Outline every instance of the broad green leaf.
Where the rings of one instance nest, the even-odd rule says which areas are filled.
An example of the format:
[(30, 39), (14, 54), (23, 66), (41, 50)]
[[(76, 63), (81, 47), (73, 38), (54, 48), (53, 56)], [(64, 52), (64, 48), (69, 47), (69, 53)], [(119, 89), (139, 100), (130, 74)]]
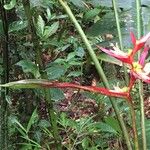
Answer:
[(98, 129), (102, 132), (106, 132), (115, 134), (116, 136), (117, 133), (115, 129), (114, 131), (114, 127), (113, 129), (109, 124), (101, 122), (97, 123), (96, 123), (95, 127), (96, 125), (97, 128)]
[(16, 0), (11, 0), (9, 4), (5, 4), (4, 7), (6, 10), (9, 10), (15, 7), (16, 3)]
[(95, 8), (91, 10), (90, 10), (85, 13), (84, 18), (87, 20), (94, 19), (94, 17), (98, 15), (100, 12), (100, 8)]
[(105, 122), (109, 125), (119, 133), (121, 134), (122, 133), (119, 123), (115, 118), (111, 117), (107, 117), (105, 120)]
[[(112, 1), (110, 0), (91, 0), (91, 2), (95, 7), (99, 6), (112, 7)], [(122, 0), (118, 0), (117, 3), (118, 7), (126, 9), (128, 9), (132, 7), (132, 2), (135, 0), (130, 0), (126, 1)]]
[[(36, 143), (40, 143), (42, 139), (43, 132), (40, 131), (42, 130), (38, 130), (38, 129), (33, 132), (35, 132), (34, 134), (35, 140), (38, 142)], [(36, 150), (35, 148), (34, 150)], [(37, 150), (38, 150), (38, 149), (37, 148)]]
[(80, 57), (81, 58), (83, 58), (84, 54), (85, 56), (85, 52), (83, 48), (84, 47), (78, 47), (76, 50), (76, 55)]
[(53, 65), (52, 66), (47, 68), (46, 70), (48, 77), (49, 80), (56, 79), (60, 78), (62, 76), (66, 73), (67, 69), (67, 68), (61, 65), (57, 64)]
[(71, 77), (77, 77), (82, 75), (82, 72), (80, 71), (72, 71), (66, 76)]
[(102, 52), (98, 54), (97, 57), (99, 60), (103, 61), (114, 64), (121, 66), (123, 65), (122, 62), (110, 56), (109, 55)]
[(85, 7), (84, 2), (83, 0), (70, 0), (76, 7), (80, 8), (84, 8)]
[(39, 15), (38, 18), (36, 27), (38, 36), (41, 37), (43, 37), (44, 33), (45, 23), (42, 17)]
[(56, 33), (57, 30), (59, 26), (59, 22), (55, 22), (50, 26), (46, 26), (44, 31), (43, 38), (46, 39), (55, 33)]
[(51, 97), (52, 100), (56, 101), (61, 100), (65, 98), (63, 91), (60, 89), (56, 88), (54, 89), (50, 89)]
[(71, 44), (66, 44), (66, 45), (58, 48), (58, 50), (63, 51), (65, 51), (69, 46), (70, 48)]
[(30, 3), (32, 8), (37, 8), (35, 7), (40, 8), (44, 8), (51, 7), (55, 2), (56, 1), (44, 0), (30, 0)]
[(9, 32), (12, 32), (19, 31), (27, 27), (27, 21), (21, 21), (23, 20), (19, 21), (15, 21), (9, 25)]
[(47, 20), (49, 21), (50, 20), (52, 16), (51, 12), (49, 8), (46, 9), (47, 15)]
[(43, 127), (41, 128), (46, 128), (50, 127), (50, 122), (46, 120), (42, 120), (44, 119), (40, 120), (38, 126)]
[(26, 129), (27, 133), (28, 133), (31, 128), (31, 126), (35, 123), (35, 119), (36, 120), (38, 116), (37, 111), (37, 109), (35, 109), (32, 114), (29, 121)]
[(72, 65), (77, 66), (81, 66), (82, 64), (82, 62), (75, 60), (71, 60), (67, 63), (71, 66), (74, 66)]
[(88, 29), (87, 34), (91, 36), (97, 36), (105, 34), (109, 34), (109, 33), (113, 34), (117, 34), (117, 30), (116, 23), (113, 12), (110, 12), (103, 16), (103, 18), (102, 18), (95, 23)]
[(23, 71), (23, 72), (28, 73), (32, 73), (33, 74), (35, 78), (39, 78), (40, 76), (40, 74), (38, 66), (31, 61), (29, 60), (22, 60), (18, 62), (17, 65), (22, 67)]
[(68, 54), (66, 61), (67, 62), (71, 61), (71, 59), (73, 59), (76, 55), (76, 53), (74, 52), (72, 52)]

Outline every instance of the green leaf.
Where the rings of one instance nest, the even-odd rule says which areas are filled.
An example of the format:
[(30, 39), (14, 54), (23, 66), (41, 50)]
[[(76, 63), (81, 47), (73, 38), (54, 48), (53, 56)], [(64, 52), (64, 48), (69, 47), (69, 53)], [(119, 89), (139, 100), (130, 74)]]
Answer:
[(11, 0), (9, 4), (5, 4), (4, 7), (6, 10), (9, 10), (15, 7), (16, 3), (16, 0)]
[[(22, 135), (24, 136), (27, 132), (27, 131), (17, 119), (16, 117), (12, 117), (11, 120), (11, 121), (15, 126), (17, 129), (21, 129), (19, 130)], [(16, 125), (17, 125), (17, 126), (16, 127)]]
[(12, 32), (19, 31), (27, 27), (27, 21), (18, 20), (20, 21), (15, 21), (9, 25), (9, 32)]
[(112, 57), (105, 53), (102, 52), (98, 54), (97, 57), (99, 60), (103, 61), (114, 64), (121, 66), (123, 65), (122, 62)]
[(59, 26), (59, 22), (57, 22), (59, 21), (55, 22), (50, 26), (46, 26), (44, 31), (43, 38), (46, 39), (55, 33), (57, 32), (55, 31), (57, 31)]
[(32, 73), (33, 74), (35, 78), (39, 78), (40, 76), (40, 74), (38, 66), (31, 61), (29, 60), (22, 60), (18, 62), (17, 65), (22, 67), (23, 71), (23, 72), (28, 73)]
[(91, 10), (90, 10), (85, 13), (84, 18), (87, 20), (94, 19), (94, 17), (98, 15), (100, 12), (100, 8), (95, 8)]
[(114, 131), (114, 127), (113, 129), (109, 124), (101, 122), (98, 123), (97, 122), (95, 126), (99, 129), (100, 129), (101, 132), (105, 132), (112, 133), (116, 135), (117, 133), (115, 129)]
[(69, 53), (67, 57), (66, 62), (68, 62), (76, 56), (76, 53), (74, 52), (70, 52), (72, 53)]
[(46, 120), (40, 120), (38, 126), (43, 127), (41, 128), (46, 128), (50, 127), (50, 122)]
[(114, 16), (113, 12), (110, 12), (103, 16), (103, 18), (102, 18), (95, 23), (87, 30), (87, 34), (90, 36), (97, 36), (108, 33), (115, 34), (117, 34), (116, 22)]
[[(110, 0), (91, 0), (91, 5), (92, 3), (95, 7), (99, 6), (112, 7), (112, 1)], [(124, 1), (122, 0), (118, 0), (117, 3), (119, 8), (129, 9), (133, 6), (132, 5), (133, 0)]]
[(118, 121), (116, 121), (118, 120), (112, 117), (107, 117), (105, 120), (105, 122), (109, 125), (115, 130), (119, 133), (121, 134), (122, 132)]
[(66, 44), (66, 45), (58, 48), (58, 50), (63, 51), (64, 51), (72, 45), (70, 44)]
[(56, 88), (54, 89), (50, 89), (51, 97), (52, 100), (56, 101), (61, 100), (65, 98), (63, 91), (60, 89)]
[(90, 145), (90, 139), (87, 137), (85, 137), (82, 141), (82, 145), (83, 149), (88, 149)]
[(82, 72), (80, 71), (72, 71), (66, 76), (69, 77), (77, 77), (82, 75)]
[(42, 17), (39, 15), (38, 18), (36, 27), (37, 31), (37, 34), (39, 37), (43, 37), (45, 25), (45, 23)]
[(61, 65), (57, 64), (53, 65), (50, 67), (46, 69), (47, 75), (48, 75), (48, 79), (52, 80), (53, 79), (57, 79), (64, 75), (66, 73), (67, 69), (67, 68)]
[(50, 20), (52, 16), (51, 12), (49, 8), (46, 9), (47, 17), (48, 22)]
[(0, 18), (0, 36), (3, 36), (4, 35), (3, 24), (2, 20)]
[(76, 55), (80, 57), (81, 58), (83, 58), (84, 54), (85, 56), (85, 52), (83, 48), (84, 47), (78, 47), (76, 50)]
[(42, 79), (26, 79), (28, 80), (23, 80), (11, 82), (5, 84), (1, 84), (0, 87), (6, 87), (19, 89), (17, 88), (42, 88), (43, 86), (42, 85), (47, 82), (49, 81)]
[(27, 133), (28, 133), (31, 128), (31, 127), (35, 122), (36, 119), (37, 121), (38, 114), (37, 113), (37, 109), (35, 109), (32, 114), (29, 121), (26, 129)]
[(70, 0), (76, 7), (80, 8), (84, 8), (85, 6), (83, 2), (83, 0)]

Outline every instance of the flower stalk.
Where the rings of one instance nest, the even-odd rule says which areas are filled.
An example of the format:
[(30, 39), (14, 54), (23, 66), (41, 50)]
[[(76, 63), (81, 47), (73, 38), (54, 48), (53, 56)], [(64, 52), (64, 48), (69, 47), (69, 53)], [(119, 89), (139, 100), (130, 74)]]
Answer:
[[(140, 104), (141, 119), (141, 123), (142, 137), (143, 150), (146, 150), (147, 149), (146, 136), (145, 125), (145, 121), (144, 106), (143, 91), (143, 85), (141, 81), (139, 79), (139, 88)], [(136, 0), (136, 6), (137, 22), (137, 30), (138, 38), (140, 38), (142, 33), (142, 29), (141, 16), (141, 0)], [(138, 54), (138, 57), (140, 57), (140, 51)]]
[[(117, 8), (116, 0), (112, 0), (112, 4), (114, 9), (115, 16), (117, 28), (119, 39), (119, 43), (121, 50), (123, 50), (123, 46), (122, 37), (120, 23), (119, 17), (118, 13)], [(127, 71), (124, 64), (123, 67), (124, 73), (126, 84), (130, 83), (129, 82), (129, 80)]]

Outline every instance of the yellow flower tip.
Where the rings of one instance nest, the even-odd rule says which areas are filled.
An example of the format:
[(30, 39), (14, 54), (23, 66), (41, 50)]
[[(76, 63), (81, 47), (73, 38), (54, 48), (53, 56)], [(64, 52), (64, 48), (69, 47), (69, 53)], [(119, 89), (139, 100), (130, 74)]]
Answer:
[(130, 56), (132, 52), (132, 49), (128, 49), (128, 56)]
[(135, 46), (136, 45), (140, 44), (140, 40), (136, 40)]
[(136, 72), (141, 72), (142, 68), (142, 66), (137, 62), (133, 62), (133, 70)]
[(129, 91), (129, 87), (124, 87), (120, 90), (122, 90), (122, 92), (128, 92)]
[(115, 91), (120, 92), (128, 92), (129, 91), (129, 87), (125, 87), (121, 88), (117, 86), (114, 86)]

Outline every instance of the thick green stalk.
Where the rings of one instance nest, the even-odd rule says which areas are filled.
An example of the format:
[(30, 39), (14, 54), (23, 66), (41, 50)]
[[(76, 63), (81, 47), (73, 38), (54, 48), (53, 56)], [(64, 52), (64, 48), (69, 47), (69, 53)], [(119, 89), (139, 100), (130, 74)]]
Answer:
[[(112, 2), (114, 10), (116, 22), (119, 39), (119, 42), (121, 50), (123, 50), (123, 46), (122, 37), (120, 25), (119, 15), (118, 14), (116, 0), (112, 0)], [(126, 84), (128, 85), (129, 81), (127, 71), (125, 67), (125, 65), (123, 65), (124, 72)]]
[[(0, 2), (1, 18), (3, 25), (3, 33), (1, 37), (0, 38), (0, 45), (2, 53), (3, 65), (3, 70), (4, 68), (3, 75), (1, 77), (1, 82), (4, 83), (8, 83), (9, 81), (9, 62), (8, 53), (9, 55), (8, 46), (8, 42), (9, 38), (8, 33), (8, 24), (7, 15), (6, 11), (3, 6), (4, 6), (4, 0), (1, 0)], [(8, 89), (3, 88), (3, 91), (1, 91), (0, 106), (0, 149), (4, 149), (7, 150), (8, 148), (8, 140), (9, 142), (8, 133), (8, 110), (7, 105), (6, 96), (8, 93)]]
[[(99, 75), (101, 78), (105, 86), (105, 87), (109, 88), (109, 84), (107, 79), (99, 62), (94, 51), (91, 46), (85, 34), (75, 17), (72, 12), (70, 8), (65, 1), (61, 0), (59, 0), (60, 3), (63, 7), (73, 23), (74, 23), (74, 25), (79, 33), (87, 49), (89, 54), (92, 59), (99, 74)], [(111, 97), (110, 96), (110, 100), (114, 109), (118, 120), (121, 126), (123, 133), (123, 134), (125, 138), (128, 149), (130, 150), (132, 149), (131, 144), (129, 138), (128, 132), (127, 130), (124, 122), (120, 115), (119, 110), (117, 106), (113, 101)]]
[[(44, 67), (43, 63), (42, 62), (41, 53), (42, 55), (41, 49), (42, 49), (39, 43), (40, 42), (38, 37), (36, 33), (36, 29), (34, 25), (33, 18), (30, 7), (30, 1), (28, 0), (23, 0), (22, 2), (24, 7), (25, 13), (27, 17), (29, 26), (30, 26), (31, 33), (33, 42), (34, 49), (36, 54), (36, 63), (39, 67), (41, 72)], [(55, 111), (53, 107), (53, 102), (52, 102), (50, 93), (49, 89), (44, 89), (45, 96), (46, 102), (48, 106), (48, 110), (50, 118), (49, 119), (52, 126), (53, 137), (54, 137), (56, 148), (57, 150), (61, 150), (60, 136), (59, 135), (57, 123), (57, 119)], [(41, 77), (42, 79), (47, 78), (47, 76), (45, 74), (41, 73)]]
[[(146, 138), (145, 125), (145, 121), (144, 106), (143, 91), (143, 85), (141, 81), (139, 79), (139, 88), (140, 104), (141, 120), (141, 126), (142, 134), (143, 150), (146, 150), (147, 149)], [(141, 37), (142, 33), (142, 26), (141, 11), (141, 0), (136, 0), (136, 6), (137, 22), (137, 27), (138, 39)], [(139, 50), (138, 57), (139, 59), (140, 57), (140, 52)]]

